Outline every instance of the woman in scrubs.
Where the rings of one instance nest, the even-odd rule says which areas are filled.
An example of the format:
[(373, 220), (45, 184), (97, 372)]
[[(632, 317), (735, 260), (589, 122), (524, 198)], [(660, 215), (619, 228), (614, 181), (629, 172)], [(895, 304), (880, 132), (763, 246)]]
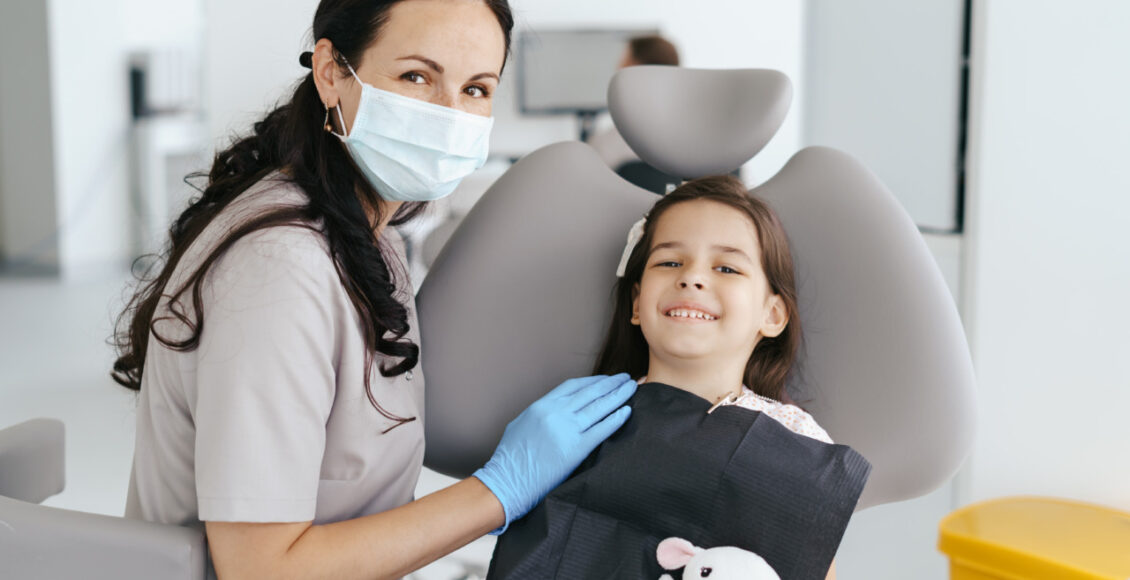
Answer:
[(392, 227), (417, 217), (426, 202), (449, 194), (462, 178), (484, 163), (491, 124), (491, 103), (508, 53), (513, 20), (506, 0), (322, 0), (313, 19), (314, 49), (300, 58), (311, 70), (286, 101), (215, 158), (205, 190), (173, 224), (166, 259), (159, 274), (142, 285), (122, 318), (114, 378), (139, 392), (136, 448), (126, 516), (205, 529), (213, 570), (222, 578), (398, 578), (525, 514), (628, 417), (627, 401), (636, 385), (625, 376), (576, 378), (561, 384), (510, 423), (492, 459), (472, 477), (420, 499), (412, 499), (423, 458), (423, 386), (416, 318), (401, 240)]

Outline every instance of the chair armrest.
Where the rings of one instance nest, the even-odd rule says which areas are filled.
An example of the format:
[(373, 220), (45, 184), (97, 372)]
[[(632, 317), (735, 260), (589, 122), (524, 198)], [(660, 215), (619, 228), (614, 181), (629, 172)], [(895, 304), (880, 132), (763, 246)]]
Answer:
[(122, 580), (159, 578), (173, 580), (201, 580), (205, 577), (206, 551), (203, 531), (182, 527), (54, 508), (0, 497), (0, 578), (43, 579), (66, 578), (100, 578)]
[(0, 496), (36, 503), (61, 492), (65, 485), (65, 460), (64, 424), (59, 420), (40, 418), (31, 420), (0, 430)]

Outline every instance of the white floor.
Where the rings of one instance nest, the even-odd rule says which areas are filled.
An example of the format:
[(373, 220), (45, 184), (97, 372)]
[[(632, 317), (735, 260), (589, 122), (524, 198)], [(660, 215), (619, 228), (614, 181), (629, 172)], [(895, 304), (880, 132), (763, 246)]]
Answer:
[[(119, 312), (128, 278), (124, 272), (99, 279), (66, 283), (48, 279), (0, 279), (0, 401), (0, 428), (36, 417), (59, 417), (67, 425), (67, 490), (44, 503), (52, 506), (111, 515), (123, 514), (134, 436), (134, 394), (113, 382), (109, 376), (114, 353), (107, 343), (111, 333), (111, 321)], [(840, 579), (941, 580), (947, 577), (946, 560), (935, 550), (937, 523), (951, 508), (950, 484), (936, 492), (915, 500), (871, 509), (856, 515), (851, 523), (837, 559)], [(493, 538), (485, 538), (415, 574), (413, 580), (450, 580), (482, 576), (493, 547)], [(427, 471), (418, 486), (418, 496), (444, 486), (451, 480)]]

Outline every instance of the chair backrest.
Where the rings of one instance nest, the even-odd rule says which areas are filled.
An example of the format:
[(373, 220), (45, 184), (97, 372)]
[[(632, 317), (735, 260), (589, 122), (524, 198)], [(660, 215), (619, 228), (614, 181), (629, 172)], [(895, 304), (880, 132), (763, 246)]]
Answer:
[[(954, 301), (913, 222), (877, 178), (848, 155), (823, 147), (799, 151), (780, 173), (753, 191), (776, 208), (789, 235), (797, 270), (805, 343), (790, 391), (840, 443), (851, 445), (873, 464), (873, 472), (858, 507), (912, 498), (936, 488), (955, 472), (972, 444), (974, 417), (972, 364)], [(488, 459), (506, 424), (529, 403), (566, 378), (590, 373), (611, 309), (614, 272), (630, 225), (649, 209), (656, 197), (614, 175), (587, 145), (572, 142), (550, 145), (523, 158), (488, 191), (460, 225), (434, 263), (418, 294), (427, 394), (427, 465), (441, 472), (464, 477)], [(783, 122), (792, 93), (787, 77), (771, 70), (699, 70), (670, 67), (631, 67), (618, 72), (609, 90), (609, 106), (618, 129), (643, 160), (665, 173), (687, 177), (730, 172), (758, 153)]]

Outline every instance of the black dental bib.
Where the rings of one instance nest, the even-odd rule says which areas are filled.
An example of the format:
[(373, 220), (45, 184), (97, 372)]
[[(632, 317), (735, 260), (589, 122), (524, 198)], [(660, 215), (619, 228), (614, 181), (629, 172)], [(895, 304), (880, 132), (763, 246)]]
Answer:
[(784, 580), (824, 579), (869, 473), (870, 463), (848, 446), (827, 444), (793, 432), (764, 414), (735, 406), (723, 406), (708, 414), (709, 402), (693, 394), (658, 382), (641, 385), (631, 400), (632, 414), (626, 424), (592, 453), (571, 476), (523, 518), (512, 523), (495, 548), (487, 579), (540, 580), (656, 579), (665, 572), (657, 563), (656, 548), (661, 540), (676, 535), (700, 547), (735, 546), (760, 554)]

